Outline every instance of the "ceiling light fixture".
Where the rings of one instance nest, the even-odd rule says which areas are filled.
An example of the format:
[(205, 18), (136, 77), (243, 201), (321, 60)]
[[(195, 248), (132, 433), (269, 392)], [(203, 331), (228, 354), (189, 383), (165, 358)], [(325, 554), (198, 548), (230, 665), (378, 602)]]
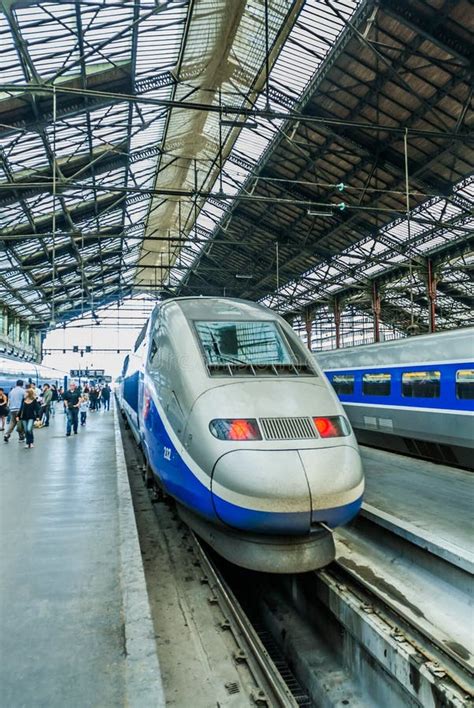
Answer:
[(242, 128), (245, 127), (250, 129), (254, 128), (258, 128), (258, 124), (256, 121), (248, 120), (243, 121), (230, 119), (221, 119), (220, 122), (221, 126), (228, 126), (234, 128), (238, 127)]
[(327, 212), (309, 209), (307, 211), (307, 215), (310, 216), (320, 216), (325, 217), (334, 215), (332, 211), (325, 211)]

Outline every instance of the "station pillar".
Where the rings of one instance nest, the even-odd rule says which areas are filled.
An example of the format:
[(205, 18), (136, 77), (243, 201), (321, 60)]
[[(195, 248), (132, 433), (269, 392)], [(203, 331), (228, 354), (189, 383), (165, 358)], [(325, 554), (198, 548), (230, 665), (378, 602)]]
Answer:
[(434, 273), (432, 260), (428, 258), (427, 265), (427, 290), (429, 306), (429, 332), (433, 334), (436, 330), (436, 310), (437, 288), (437, 279)]
[(381, 300), (379, 290), (376, 282), (374, 281), (372, 284), (372, 291), (371, 295), (372, 299), (372, 306), (374, 326), (374, 342), (380, 342), (380, 326), (381, 304)]
[(336, 348), (339, 349), (341, 344), (340, 339), (341, 310), (340, 300), (336, 297), (333, 302), (333, 308), (335, 331), (335, 340)]
[(306, 333), (306, 338), (307, 346), (310, 352), (312, 349), (312, 345), (311, 341), (312, 337), (313, 313), (311, 310), (305, 310), (304, 317)]

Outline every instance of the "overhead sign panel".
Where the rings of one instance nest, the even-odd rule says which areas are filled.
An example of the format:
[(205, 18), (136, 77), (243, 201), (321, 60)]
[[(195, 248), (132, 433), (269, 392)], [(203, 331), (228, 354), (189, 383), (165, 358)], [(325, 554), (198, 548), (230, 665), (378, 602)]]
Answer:
[(70, 369), (70, 376), (74, 378), (104, 378), (105, 373), (105, 369), (91, 369), (85, 368), (87, 369)]

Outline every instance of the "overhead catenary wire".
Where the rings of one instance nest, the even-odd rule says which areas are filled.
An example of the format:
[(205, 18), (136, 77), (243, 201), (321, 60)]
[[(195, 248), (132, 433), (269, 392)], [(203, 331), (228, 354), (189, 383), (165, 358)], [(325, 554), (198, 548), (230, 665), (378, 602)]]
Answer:
[[(55, 84), (54, 88), (61, 93), (84, 97), (108, 99), (119, 102), (131, 102), (135, 104), (143, 103), (171, 109), (176, 108), (214, 113), (218, 113), (222, 110), (226, 114), (238, 116), (242, 115), (249, 119), (279, 119), (287, 121), (298, 121), (311, 124), (332, 125), (357, 128), (373, 132), (391, 133), (403, 136), (405, 128), (368, 122), (354, 121), (329, 117), (322, 118), (293, 111), (270, 111), (253, 108), (237, 107), (230, 105), (221, 107), (217, 104), (152, 98), (140, 95), (60, 86)], [(412, 128), (409, 133), (414, 136), (453, 141), (474, 142), (474, 136), (463, 133)], [(8, 93), (40, 93), (53, 94), (53, 86), (48, 84), (37, 84), (31, 83), (27, 85), (0, 84), (0, 91)]]
[[(405, 179), (406, 207), (406, 216), (408, 243), (410, 243), (411, 239), (410, 207), (409, 180), (408, 149), (408, 130), (406, 127), (404, 135), (404, 157)], [(410, 286), (410, 325), (413, 330), (414, 324), (414, 297), (413, 288), (414, 284), (413, 279), (413, 260), (411, 257), (409, 260)]]
[(57, 97), (55, 88), (54, 87), (53, 96), (53, 137), (52, 172), (53, 188), (52, 197), (53, 201), (52, 220), (52, 285), (51, 308), (51, 326), (55, 327), (55, 290), (56, 268), (56, 131), (57, 109)]

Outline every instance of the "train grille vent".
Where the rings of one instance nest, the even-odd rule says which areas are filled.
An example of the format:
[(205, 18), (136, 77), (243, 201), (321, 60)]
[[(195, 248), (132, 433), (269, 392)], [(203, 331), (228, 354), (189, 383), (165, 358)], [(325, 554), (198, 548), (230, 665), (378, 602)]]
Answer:
[(318, 438), (311, 418), (305, 417), (286, 417), (284, 418), (260, 418), (259, 422), (263, 431), (264, 437), (268, 440), (287, 440), (310, 439)]

